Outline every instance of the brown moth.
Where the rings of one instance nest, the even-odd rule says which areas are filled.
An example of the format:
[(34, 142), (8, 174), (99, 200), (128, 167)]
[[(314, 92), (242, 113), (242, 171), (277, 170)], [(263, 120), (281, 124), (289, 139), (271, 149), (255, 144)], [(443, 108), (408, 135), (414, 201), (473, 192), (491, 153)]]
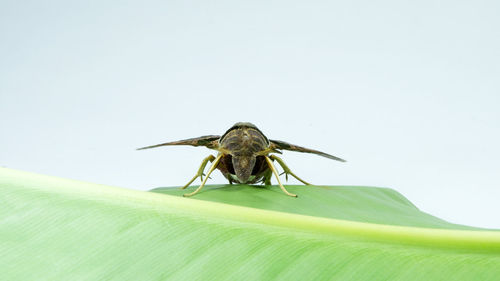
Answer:
[[(297, 197), (297, 195), (288, 192), (282, 184), (276, 169), (273, 164), (274, 159), (278, 162), (283, 169), (287, 180), (289, 174), (306, 185), (310, 185), (292, 172), (282, 159), (271, 153), (277, 153), (281, 154), (281, 150), (286, 150), (317, 154), (324, 157), (335, 160), (345, 162), (345, 160), (326, 153), (276, 140), (269, 140), (253, 123), (243, 122), (239, 122), (234, 125), (221, 136), (217, 135), (211, 135), (171, 142), (164, 143), (140, 148), (138, 150), (153, 148), (163, 146), (180, 145), (203, 146), (218, 151), (217, 157), (210, 155), (203, 160), (196, 174), (182, 189), (186, 188), (199, 176), (203, 183), (193, 192), (185, 194), (183, 196), (191, 196), (199, 192), (205, 184), (209, 176), (217, 167), (232, 185), (233, 182), (245, 184), (250, 184), (262, 182), (266, 185), (270, 185), (272, 174), (276, 177), (279, 185), (283, 192), (290, 196)], [(204, 180), (203, 178), (205, 168), (208, 162), (213, 162)]]

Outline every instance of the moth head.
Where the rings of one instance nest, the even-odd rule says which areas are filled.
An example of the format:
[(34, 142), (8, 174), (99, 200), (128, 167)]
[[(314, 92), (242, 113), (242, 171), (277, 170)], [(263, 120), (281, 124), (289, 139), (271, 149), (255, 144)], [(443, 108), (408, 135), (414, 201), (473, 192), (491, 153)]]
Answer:
[(247, 183), (252, 173), (256, 161), (256, 157), (252, 155), (253, 156), (233, 156), (232, 158), (232, 162), (236, 176), (238, 179), (240, 183)]

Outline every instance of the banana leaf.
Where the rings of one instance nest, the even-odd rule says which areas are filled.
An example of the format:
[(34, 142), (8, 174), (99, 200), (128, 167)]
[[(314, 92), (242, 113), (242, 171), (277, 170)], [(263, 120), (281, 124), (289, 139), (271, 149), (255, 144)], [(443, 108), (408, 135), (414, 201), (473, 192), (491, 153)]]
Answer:
[(5, 280), (500, 280), (500, 232), (452, 224), (420, 211), (405, 198), (394, 190), (386, 188), (346, 186), (286, 186), (289, 191), (298, 194), (298, 198), (287, 197), (277, 186), (213, 185), (205, 187), (202, 192), (191, 198), (180, 196), (187, 191), (176, 188), (162, 188), (147, 192), (89, 183), (0, 168), (0, 279)]

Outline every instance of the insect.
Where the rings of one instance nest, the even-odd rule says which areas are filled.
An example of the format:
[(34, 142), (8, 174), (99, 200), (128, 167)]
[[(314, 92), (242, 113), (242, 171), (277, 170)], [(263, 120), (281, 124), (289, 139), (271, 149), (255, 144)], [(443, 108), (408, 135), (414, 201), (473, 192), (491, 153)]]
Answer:
[[(215, 169), (219, 169), (230, 184), (236, 183), (249, 184), (258, 183), (262, 182), (266, 185), (270, 185), (272, 174), (275, 176), (282, 191), (286, 194), (293, 197), (298, 195), (288, 192), (281, 182), (276, 168), (273, 164), (274, 160), (282, 167), (287, 180), (289, 174), (306, 185), (311, 185), (293, 173), (280, 157), (270, 153), (276, 153), (281, 154), (281, 150), (286, 150), (317, 154), (324, 157), (335, 160), (345, 162), (345, 160), (323, 152), (295, 145), (282, 141), (268, 139), (256, 126), (251, 123), (245, 122), (237, 122), (221, 136), (217, 135), (210, 135), (170, 142), (139, 148), (138, 150), (154, 148), (163, 146), (180, 145), (203, 146), (218, 151), (217, 157), (210, 155), (204, 158), (196, 174), (182, 189), (186, 188), (195, 180), (200, 177), (202, 183), (196, 190), (190, 193), (184, 194), (185, 198), (196, 194), (202, 189), (210, 175)], [(204, 171), (208, 162), (212, 163), (205, 177)]]

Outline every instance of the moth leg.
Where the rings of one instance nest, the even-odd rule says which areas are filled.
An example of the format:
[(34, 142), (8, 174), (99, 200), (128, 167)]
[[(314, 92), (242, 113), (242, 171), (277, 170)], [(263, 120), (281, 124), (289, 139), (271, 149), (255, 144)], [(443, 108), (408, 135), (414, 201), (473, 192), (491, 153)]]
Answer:
[(209, 157), (204, 158), (195, 176), (185, 185), (180, 189), (184, 189), (188, 187), (196, 178), (200, 177), (201, 180), (203, 180), (203, 172), (208, 162), (214, 162), (212, 161), (216, 158), (212, 155), (207, 156)]
[(268, 170), (264, 176), (263, 183), (264, 181), (264, 185), (271, 185), (271, 180), (272, 174), (271, 170)]
[(276, 169), (273, 164), (271, 160), (268, 156), (264, 156), (268, 165), (272, 172), (275, 176), (277, 180), (280, 187), (284, 193), (288, 195), (293, 197), (297, 197), (297, 195), (295, 194), (289, 193), (281, 183), (279, 176)]
[(214, 171), (223, 155), (224, 154), (219, 154), (215, 160), (213, 162), (205, 178), (201, 184), (194, 192), (188, 193), (183, 195), (184, 197), (188, 197), (194, 195), (200, 191), (203, 187), (208, 179), (211, 173)]
[(294, 177), (298, 180), (306, 185), (311, 185), (311, 184), (303, 180), (293, 173), (289, 168), (284, 162), (282, 159), (277, 156), (273, 155), (270, 155), (270, 158), (277, 161), (283, 169), (286, 177), (286, 180), (288, 180), (288, 174), (292, 175)]

